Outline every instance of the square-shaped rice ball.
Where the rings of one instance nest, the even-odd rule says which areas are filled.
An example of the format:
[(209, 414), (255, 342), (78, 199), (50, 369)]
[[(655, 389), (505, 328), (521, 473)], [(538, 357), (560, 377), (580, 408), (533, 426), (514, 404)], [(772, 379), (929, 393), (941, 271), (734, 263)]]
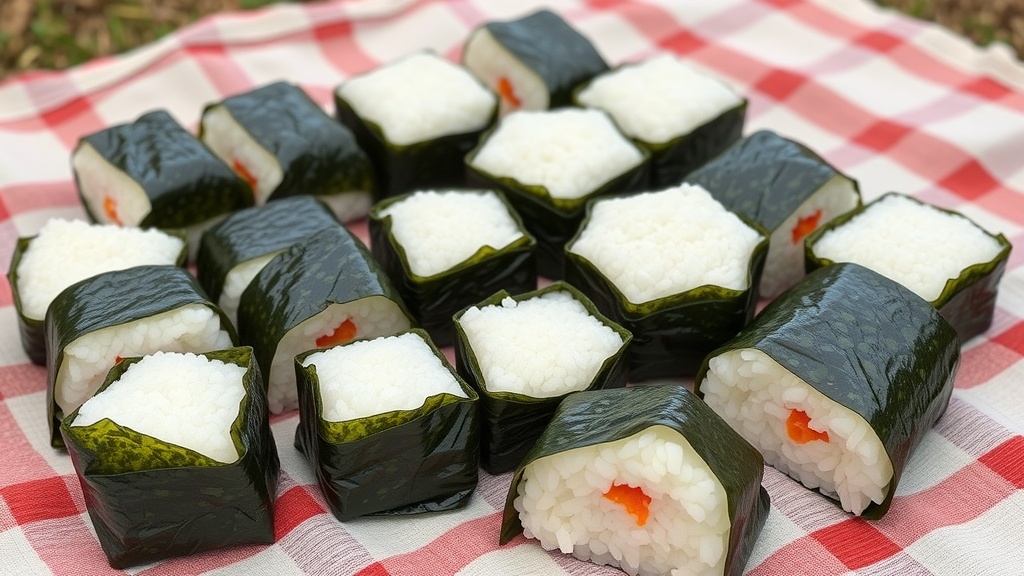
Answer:
[(490, 473), (498, 474), (515, 468), (532, 445), (562, 399), (571, 392), (625, 386), (631, 334), (599, 312), (583, 294), (567, 283), (559, 281), (541, 289), (514, 296), (502, 291), (456, 314), (456, 365), (459, 372), (480, 394), (482, 409), (481, 466)]
[(343, 521), (369, 514), (411, 514), (452, 509), (465, 505), (478, 482), (478, 452), (477, 394), (454, 371), (423, 331), (414, 330), (391, 336), (354, 342), (299, 355), (294, 361), (299, 387), (300, 418), (294, 444), (308, 459), (334, 515)]
[(410, 311), (436, 344), (443, 346), (451, 344), (454, 337), (453, 314), (503, 289), (513, 293), (525, 292), (536, 288), (536, 242), (526, 231), (519, 217), (499, 192), (488, 190), (426, 190), (380, 201), (371, 211), (369, 223), (372, 253), (395, 284)]
[(111, 370), (99, 392), (63, 420), (61, 430), (85, 496), (86, 506), (102, 548), (113, 568), (122, 568), (224, 547), (274, 543), (274, 505), (280, 465), (270, 426), (262, 382), (250, 348), (234, 348), (201, 354), (161, 353), (125, 359)]
[(410, 55), (349, 79), (336, 88), (334, 96), (337, 119), (352, 131), (373, 162), (382, 198), (426, 188), (462, 186), (465, 180), (463, 158), (477, 143), (483, 131), (493, 124), (497, 116), (497, 100), (495, 95), (477, 81), (467, 70), (435, 53), (426, 51)]

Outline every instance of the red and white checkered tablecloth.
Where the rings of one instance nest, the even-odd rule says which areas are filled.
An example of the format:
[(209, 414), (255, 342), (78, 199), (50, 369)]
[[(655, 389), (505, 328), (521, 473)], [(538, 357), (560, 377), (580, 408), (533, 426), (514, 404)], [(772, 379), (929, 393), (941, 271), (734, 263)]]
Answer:
[[(612, 65), (671, 50), (728, 81), (750, 99), (747, 132), (766, 127), (805, 143), (859, 181), (866, 202), (894, 189), (963, 213), (1017, 245), (1001, 285), (994, 323), (987, 333), (966, 343), (950, 408), (911, 459), (890, 512), (878, 523), (853, 518), (773, 469), (766, 469), (764, 483), (772, 498), (771, 514), (746, 569), (751, 574), (1024, 574), (1024, 271), (1024, 67), (1002, 50), (979, 51), (943, 31), (879, 9), (865, 0), (561, 0), (547, 3), (589, 37)], [(538, 1), (436, 0), (372, 0), (291, 5), (209, 18), (129, 55), (94, 61), (65, 73), (31, 73), (0, 83), (0, 267), (8, 268), (16, 237), (33, 234), (50, 216), (84, 217), (70, 176), (69, 152), (80, 136), (161, 107), (193, 129), (204, 104), (281, 78), (298, 83), (329, 110), (331, 90), (345, 78), (415, 50), (430, 48), (456, 60), (469, 30), (487, 20), (513, 18), (539, 7)], [(403, 575), (622, 574), (544, 550), (521, 537), (501, 548), (497, 543), (500, 514), (510, 477), (483, 474), (468, 507), (453, 512), (402, 518), (363, 518), (341, 524), (327, 510), (307, 463), (292, 446), (296, 414), (272, 422), (283, 467), (276, 508), (276, 543), (201, 554), (128, 570), (149, 576), (205, 573), (248, 575), (317, 574)], [(45, 415), (45, 370), (29, 363), (19, 344), (10, 285), (0, 279), (0, 575), (113, 573), (98, 546), (69, 457), (49, 447)]]

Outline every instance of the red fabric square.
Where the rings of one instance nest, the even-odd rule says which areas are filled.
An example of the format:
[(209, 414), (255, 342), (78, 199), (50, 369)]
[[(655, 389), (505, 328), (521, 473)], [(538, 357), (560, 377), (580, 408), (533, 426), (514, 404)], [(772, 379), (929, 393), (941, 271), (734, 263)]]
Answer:
[(390, 576), (390, 574), (384, 566), (380, 562), (376, 562), (369, 565), (356, 573), (354, 576)]
[(903, 40), (898, 37), (888, 33), (876, 31), (871, 31), (855, 39), (854, 42), (859, 45), (866, 47), (878, 52), (888, 52), (903, 44)]
[(326, 511), (303, 487), (294, 487), (278, 497), (275, 506), (275, 540), (280, 540), (298, 525), (310, 518)]
[(696, 35), (686, 30), (682, 30), (661, 42), (662, 47), (679, 54), (686, 54), (694, 52), (706, 46), (707, 42)]
[(42, 520), (54, 519), (77, 515), (80, 511), (69, 494), (65, 481), (58, 476), (41, 479), (0, 488), (0, 496), (6, 502), (18, 524), (23, 525)]
[(869, 126), (865, 131), (853, 137), (855, 142), (867, 148), (878, 151), (884, 151), (892, 147), (908, 134), (912, 130), (906, 126), (895, 122), (883, 120)]
[(767, 4), (780, 8), (786, 8), (802, 3), (802, 0), (762, 0)]
[(1007, 480), (1018, 489), (1024, 488), (1024, 437), (1015, 436), (996, 447), (981, 457), (978, 461), (986, 466)]
[(1019, 322), (1007, 330), (995, 336), (991, 340), (1015, 352), (1020, 356), (1024, 356), (1024, 322)]
[(786, 70), (776, 70), (771, 72), (760, 80), (753, 88), (777, 100), (781, 101), (785, 100), (800, 88), (806, 81), (806, 77)]
[(44, 121), (48, 126), (55, 127), (63, 124), (84, 114), (91, 113), (92, 109), (92, 105), (86, 97), (79, 96), (62, 105), (43, 113), (42, 117)]
[(939, 184), (963, 198), (972, 201), (999, 187), (999, 183), (977, 160), (971, 159), (959, 168), (942, 179)]
[(1012, 91), (999, 82), (987, 77), (978, 77), (961, 87), (963, 91), (967, 92), (985, 99), (994, 101), (999, 100), (1012, 93)]
[(817, 531), (810, 535), (819, 542), (849, 568), (854, 570), (871, 565), (900, 553), (902, 549), (873, 526), (862, 519), (854, 518)]

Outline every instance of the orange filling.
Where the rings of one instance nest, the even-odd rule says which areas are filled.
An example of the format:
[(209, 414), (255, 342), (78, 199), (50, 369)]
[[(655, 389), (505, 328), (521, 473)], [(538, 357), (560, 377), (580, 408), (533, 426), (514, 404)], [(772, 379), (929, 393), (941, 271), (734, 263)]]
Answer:
[(797, 244), (817, 228), (822, 216), (822, 210), (819, 209), (807, 217), (799, 217), (797, 223), (791, 232), (793, 244)]
[(354, 322), (350, 319), (346, 319), (329, 334), (320, 337), (314, 342), (318, 348), (324, 348), (346, 343), (350, 341), (356, 336), (357, 328)]
[(104, 196), (103, 204), (103, 208), (106, 215), (112, 222), (122, 226), (122, 223), (118, 216), (117, 209), (117, 202), (112, 196)]
[(822, 440), (829, 443), (829, 436), (827, 432), (819, 432), (809, 427), (810, 417), (803, 411), (796, 409), (792, 409), (786, 422), (787, 432), (790, 439), (797, 444), (803, 444), (817, 440)]
[(649, 515), (649, 505), (652, 499), (640, 488), (627, 485), (613, 484), (609, 490), (603, 494), (605, 498), (624, 507), (625, 511), (629, 514), (634, 517), (637, 526), (645, 526)]
[(247, 182), (254, 191), (257, 187), (257, 179), (247, 168), (243, 163), (237, 159), (234, 159), (232, 165), (234, 170), (241, 178)]
[(502, 76), (497, 80), (497, 90), (499, 94), (506, 102), (511, 110), (516, 110), (522, 106), (522, 102), (518, 97), (515, 92), (511, 82), (506, 77)]
[(123, 361), (123, 357), (119, 356), (116, 356), (115, 359), (115, 365), (119, 364)]

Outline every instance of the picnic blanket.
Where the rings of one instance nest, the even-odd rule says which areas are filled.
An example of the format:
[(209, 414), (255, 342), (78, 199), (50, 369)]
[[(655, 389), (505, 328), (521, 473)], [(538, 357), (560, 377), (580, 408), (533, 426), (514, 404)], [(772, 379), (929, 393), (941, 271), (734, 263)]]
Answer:
[[(586, 35), (612, 65), (670, 51), (729, 82), (750, 100), (746, 133), (766, 127), (806, 144), (859, 182), (865, 202), (895, 190), (962, 213), (1016, 245), (1002, 282), (992, 327), (966, 343), (950, 407), (911, 459), (889, 514), (876, 523), (857, 519), (770, 467), (763, 480), (772, 500), (771, 514), (745, 570), (750, 574), (1024, 574), (1024, 394), (1024, 66), (1002, 49), (982, 51), (944, 31), (859, 0), (562, 0), (545, 2)], [(205, 104), (280, 79), (297, 83), (329, 111), (331, 91), (345, 78), (425, 47), (456, 61), (470, 29), (488, 20), (516, 18), (542, 5), (537, 1), (433, 0), (375, 0), (275, 6), (256, 11), (210, 17), (130, 54), (93, 61), (66, 72), (32, 72), (0, 83), (0, 264), (7, 270), (17, 236), (32, 235), (52, 216), (85, 218), (68, 168), (70, 150), (83, 135), (161, 107), (193, 129)], [(276, 505), (276, 543), (210, 552), (127, 570), (147, 576), (208, 573), (221, 575), (358, 574), (363, 576), (481, 574), (622, 574), (617, 570), (580, 562), (521, 537), (499, 547), (498, 526), (511, 475), (482, 475), (469, 505), (457, 511), (408, 517), (371, 517), (340, 523), (328, 511), (309, 466), (292, 445), (297, 414), (274, 418), (272, 425), (283, 467)], [(0, 574), (113, 574), (97, 542), (70, 459), (48, 445), (44, 368), (30, 364), (19, 343), (11, 289), (3, 278), (0, 291)]]

